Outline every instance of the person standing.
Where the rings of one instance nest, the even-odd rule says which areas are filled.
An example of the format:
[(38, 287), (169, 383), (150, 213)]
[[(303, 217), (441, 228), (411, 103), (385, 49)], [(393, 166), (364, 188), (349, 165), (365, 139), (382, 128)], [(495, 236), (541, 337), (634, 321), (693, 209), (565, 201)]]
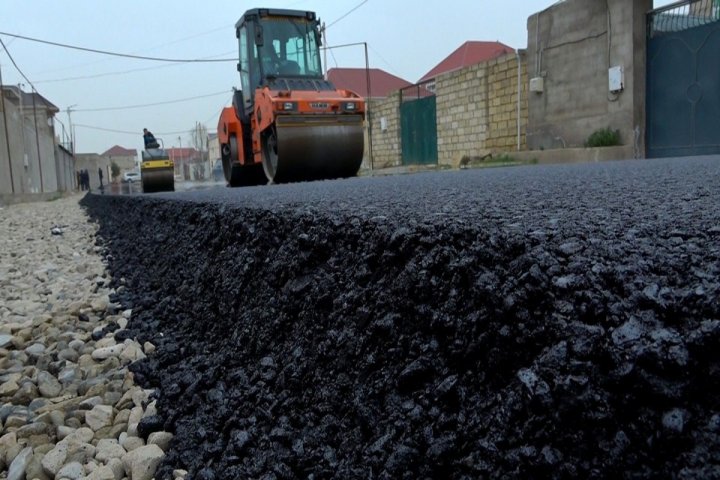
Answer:
[(101, 190), (103, 187), (103, 172), (101, 167), (98, 168), (98, 173), (100, 186)]

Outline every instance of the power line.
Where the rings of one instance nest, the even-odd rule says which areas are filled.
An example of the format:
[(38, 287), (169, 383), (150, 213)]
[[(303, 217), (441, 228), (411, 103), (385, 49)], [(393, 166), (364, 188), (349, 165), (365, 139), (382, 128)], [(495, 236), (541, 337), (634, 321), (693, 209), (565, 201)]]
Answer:
[[(162, 65), (150, 67), (146, 67), (113, 72), (109, 72), (91, 75), (61, 78), (57, 79), (37, 80), (36, 83), (54, 83), (81, 80), (92, 79), (110, 76), (118, 76), (137, 72), (161, 69), (180, 65), (184, 65), (187, 63), (172, 63), (170, 64)], [(217, 55), (217, 56), (229, 54), (234, 52), (234, 50)]]
[(369, 44), (368, 45), (369, 49), (389, 67), (391, 71), (399, 77), (401, 76), (401, 75), (398, 70), (394, 68), (394, 66), (389, 63), (380, 53)]
[(325, 27), (326, 29), (334, 25), (342, 20), (358, 9), (363, 5), (368, 2), (368, 0), (364, 0), (361, 2), (349, 11)]
[[(229, 26), (221, 27), (209, 30), (158, 45), (147, 47), (144, 51), (149, 51), (156, 50), (163, 47), (179, 43), (223, 30), (229, 30), (234, 32), (233, 24)], [(79, 68), (105, 62), (108, 60), (97, 60), (89, 62), (45, 70), (38, 71), (37, 74), (44, 74), (61, 71), (70, 70), (76, 70)], [(214, 58), (231, 53), (233, 53), (237, 50), (232, 50), (219, 55), (206, 57), (207, 58)], [(12, 38), (11, 41), (17, 40), (16, 38)], [(40, 83), (39, 81), (35, 83)]]
[(130, 105), (118, 107), (108, 107), (85, 109), (76, 109), (75, 112), (93, 112), (112, 111), (132, 109), (171, 104), (216, 96), (221, 95), (228, 95), (229, 91), (222, 91), (208, 94), (185, 98), (167, 101), (152, 103), (148, 104)]
[[(122, 130), (110, 129), (88, 125), (80, 124), (73, 124), (73, 127), (77, 127), (82, 128), (107, 132), (125, 134), (136, 136), (141, 135), (141, 133), (134, 131), (126, 131)], [(188, 133), (186, 129), (181, 131), (169, 132), (163, 132), (157, 133), (157, 136), (168, 135), (175, 135)]]
[(3, 48), (5, 52), (16, 69), (20, 74), (27, 82), (32, 88), (34, 92), (36, 90), (33, 84), (27, 77), (19, 67), (3, 41), (1, 37), (0, 40), (0, 44)]
[(219, 119), (221, 113), (225, 107), (225, 104), (223, 104), (223, 106), (215, 113), (202, 123), (206, 124), (210, 122), (211, 120), (215, 119), (215, 120)]
[(0, 35), (4, 35), (29, 41), (65, 48), (101, 54), (105, 55), (144, 60), (175, 63), (205, 63), (228, 62), (237, 62), (237, 59), (176, 59), (157, 57), (151, 57), (138, 55), (119, 53), (71, 45), (55, 42), (4, 32), (0, 32)]

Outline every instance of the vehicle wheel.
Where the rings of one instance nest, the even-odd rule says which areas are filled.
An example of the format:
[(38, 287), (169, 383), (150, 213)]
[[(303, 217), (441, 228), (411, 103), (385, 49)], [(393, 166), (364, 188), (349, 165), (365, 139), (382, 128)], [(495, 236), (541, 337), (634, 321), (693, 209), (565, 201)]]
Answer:
[(263, 137), (262, 147), (263, 149), (263, 167), (269, 183), (274, 184), (278, 166), (278, 158), (277, 137), (275, 129), (271, 128), (268, 134)]
[(224, 174), (227, 183), (229, 187), (238, 187), (262, 185), (266, 183), (266, 178), (261, 165), (242, 165), (235, 159), (239, 159), (239, 153), (236, 135), (231, 134), (229, 138), (229, 143), (223, 145), (221, 154)]

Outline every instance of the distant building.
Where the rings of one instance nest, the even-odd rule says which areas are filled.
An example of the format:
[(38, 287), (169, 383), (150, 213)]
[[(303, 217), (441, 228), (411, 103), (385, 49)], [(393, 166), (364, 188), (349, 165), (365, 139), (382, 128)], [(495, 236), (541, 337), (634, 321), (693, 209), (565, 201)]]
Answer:
[(197, 149), (190, 147), (178, 148), (172, 147), (166, 149), (171, 160), (173, 160), (175, 167), (175, 175), (180, 177), (184, 180), (201, 180), (207, 178), (206, 167), (203, 161), (202, 153)]
[(129, 149), (116, 145), (111, 148), (102, 154), (102, 156), (108, 158), (110, 163), (115, 163), (120, 167), (121, 171), (131, 170), (136, 168), (139, 159), (137, 149)]
[(418, 80), (418, 83), (428, 83), (426, 88), (431, 91), (435, 90), (434, 79), (442, 74), (458, 70), (475, 65), (515, 52), (513, 48), (497, 41), (492, 42), (484, 41), (467, 41)]
[(209, 133), (207, 142), (208, 150), (208, 158), (212, 171), (212, 180), (216, 181), (220, 181), (224, 178), (223, 175), (221, 153), (217, 133)]
[[(349, 90), (356, 93), (364, 98), (381, 99), (388, 97), (392, 93), (413, 84), (406, 80), (391, 74), (381, 69), (373, 68), (367, 70), (363, 68), (334, 68), (329, 70), (327, 74), (328, 80), (338, 88)], [(369, 74), (369, 84), (368, 81), (368, 72)]]
[(74, 188), (73, 160), (71, 150), (59, 145), (56, 139), (55, 128), (55, 116), (59, 111), (58, 107), (37, 92), (28, 93), (16, 86), (5, 85), (0, 87), (0, 194), (22, 194), (45, 193), (70, 190)]

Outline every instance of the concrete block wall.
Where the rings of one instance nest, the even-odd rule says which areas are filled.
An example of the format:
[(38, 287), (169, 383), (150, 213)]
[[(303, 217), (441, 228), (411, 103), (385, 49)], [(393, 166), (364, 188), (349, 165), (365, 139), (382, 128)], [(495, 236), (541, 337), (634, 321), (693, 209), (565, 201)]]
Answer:
[(520, 114), (519, 121), (521, 132), (520, 148), (525, 149), (525, 131), (528, 113), (527, 98), (527, 67), (524, 54), (519, 55), (520, 76), (518, 80), (518, 55), (510, 54), (460, 70), (439, 76), (436, 80), (438, 147), (438, 161), (440, 165), (458, 166), (464, 157), (475, 157), (493, 153), (518, 150), (518, 91), (520, 91)]
[[(127, 171), (138, 170), (136, 163), (138, 158), (131, 156), (105, 156), (97, 154), (76, 154), (75, 165), (76, 171), (87, 169), (89, 174), (91, 188), (98, 188), (100, 184), (98, 170), (103, 169), (103, 184), (111, 183), (111, 163), (116, 163), (120, 169), (120, 175)], [(120, 177), (118, 177), (115, 181), (120, 181)]]
[(58, 191), (72, 191), (77, 187), (76, 182), (76, 177), (74, 173), (74, 159), (71, 152), (58, 145), (55, 149), (55, 154), (56, 170)]
[[(487, 64), (488, 76), (488, 88), (489, 109), (488, 121), (489, 125), (485, 148), (495, 153), (522, 150), (526, 149), (526, 131), (528, 115), (528, 106), (527, 102), (528, 86), (526, 54), (521, 52), (518, 70), (518, 57), (514, 55), (508, 55), (492, 60)], [(518, 129), (521, 134), (518, 141)], [(518, 106), (518, 95), (520, 99)]]
[[(377, 100), (372, 100), (370, 105), (371, 111), (371, 118), (372, 140), (373, 147), (372, 152), (373, 168), (382, 168), (393, 167), (401, 165), (400, 107), (400, 91), (393, 93), (385, 99)], [(381, 128), (383, 123), (386, 125), (386, 129)], [(366, 163), (363, 167), (370, 168)]]
[(2, 102), (0, 102), (0, 194), (25, 193), (23, 186), (26, 182), (24, 177), (25, 173), (23, 154), (24, 147), (22, 143), (22, 125), (20, 121), (19, 109), (15, 106), (6, 98), (4, 102), (4, 112)]
[(446, 73), (436, 78), (437, 131), (438, 141), (438, 164), (457, 166), (464, 155), (474, 155), (484, 150), (488, 131), (489, 107), (487, 73), (487, 65), (479, 64), (458, 71)]
[[(57, 166), (55, 152), (55, 140), (54, 127), (46, 109), (38, 109), (35, 114), (38, 119), (34, 120), (32, 108), (28, 108), (26, 116), (26, 136), (29, 140), (28, 151), (30, 157), (29, 161), (31, 172), (35, 176), (33, 188), (35, 193), (42, 192), (56, 192), (61, 190), (58, 178)], [(42, 173), (42, 185), (38, 184)], [(35, 134), (37, 128), (37, 137)]]
[[(48, 110), (38, 108), (34, 117), (32, 106), (24, 106), (22, 110), (11, 99), (12, 95), (5, 91), (5, 112), (1, 111), (4, 103), (0, 102), (0, 194), (29, 194), (58, 191), (58, 179), (56, 169), (54, 130), (48, 119)], [(4, 123), (7, 118), (7, 137)]]
[[(644, 152), (645, 98), (645, 58), (646, 38), (645, 15), (652, 7), (652, 0), (574, 0), (557, 4), (528, 18), (528, 62), (530, 78), (541, 78), (544, 84), (543, 93), (530, 93), (527, 144), (529, 149), (544, 149), (582, 147), (589, 136), (596, 130), (607, 127), (619, 130), (624, 143)], [(624, 89), (619, 93), (611, 93), (608, 84), (608, 70), (612, 65), (624, 68)]]

